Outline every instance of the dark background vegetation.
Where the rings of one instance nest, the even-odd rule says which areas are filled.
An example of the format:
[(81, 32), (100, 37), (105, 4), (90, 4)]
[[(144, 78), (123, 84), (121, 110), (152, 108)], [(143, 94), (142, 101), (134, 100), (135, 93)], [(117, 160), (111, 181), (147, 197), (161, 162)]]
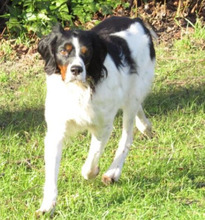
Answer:
[(195, 23), (197, 18), (200, 18), (204, 23), (205, 19), (205, 0), (135, 0), (114, 0), (116, 1), (108, 0), (0, 0), (0, 37), (2, 38), (6, 36), (14, 37), (21, 36), (41, 36), (48, 33), (53, 25), (58, 22), (69, 28), (74, 26), (77, 27), (90, 28), (99, 21), (111, 15), (128, 16), (134, 17), (139, 16), (143, 18), (153, 25), (159, 34), (165, 31), (174, 32), (177, 39), (177, 30), (186, 26), (188, 21)]

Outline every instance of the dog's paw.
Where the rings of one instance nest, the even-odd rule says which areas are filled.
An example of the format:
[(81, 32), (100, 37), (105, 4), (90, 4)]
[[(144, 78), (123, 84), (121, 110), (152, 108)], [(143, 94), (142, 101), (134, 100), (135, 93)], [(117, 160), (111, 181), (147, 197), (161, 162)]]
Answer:
[(142, 131), (142, 133), (146, 138), (151, 139), (153, 137), (152, 128), (153, 127), (150, 126), (146, 127), (144, 131)]
[(85, 164), (82, 168), (81, 175), (82, 173), (82, 175), (86, 180), (95, 178), (99, 173), (100, 170), (98, 166), (97, 167), (92, 169), (93, 170), (87, 169), (86, 165)]
[(152, 130), (152, 125), (150, 121), (148, 120), (150, 119), (145, 118), (144, 121), (141, 121), (137, 116), (136, 118), (136, 126), (141, 133), (146, 137), (148, 138), (152, 138), (153, 137)]
[(109, 185), (115, 182), (116, 181), (112, 178), (105, 175), (102, 176), (102, 181), (105, 185)]
[(47, 202), (43, 202), (40, 208), (41, 209), (39, 209), (35, 212), (36, 216), (36, 217), (40, 217), (42, 215), (46, 213), (50, 213), (51, 217), (52, 216), (55, 210), (56, 202), (54, 201), (52, 202), (48, 203), (50, 202), (45, 203)]
[(121, 171), (119, 168), (115, 168), (115, 169), (108, 170), (102, 177), (102, 181), (105, 185), (109, 185), (113, 183), (118, 181), (120, 177)]

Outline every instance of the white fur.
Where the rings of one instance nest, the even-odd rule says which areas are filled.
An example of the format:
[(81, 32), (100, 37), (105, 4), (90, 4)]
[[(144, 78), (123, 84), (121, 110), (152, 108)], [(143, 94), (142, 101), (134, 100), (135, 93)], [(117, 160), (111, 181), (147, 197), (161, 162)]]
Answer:
[[(76, 52), (76, 56), (72, 63), (69, 63), (68, 67), (67, 68), (65, 82), (66, 83), (73, 82), (71, 81), (78, 80), (84, 82), (86, 81), (86, 71), (84, 63), (81, 57), (80, 56), (80, 46), (77, 38), (75, 36), (72, 40), (72, 42), (75, 48)], [(83, 68), (83, 72), (77, 76), (74, 76), (71, 72), (71, 67), (75, 65), (80, 66)]]
[[(149, 37), (144, 33), (143, 29), (139, 23), (134, 23), (126, 30), (114, 34), (121, 37), (126, 40), (131, 51), (133, 59), (137, 61), (137, 74), (129, 74), (129, 67), (123, 66), (118, 71), (109, 54), (107, 55), (104, 64), (108, 71), (108, 76), (97, 84), (94, 93), (84, 82), (84, 75), (81, 76), (82, 82), (71, 82), (69, 69), (66, 74), (66, 83), (62, 81), (61, 76), (55, 74), (47, 76), (47, 91), (45, 115), (47, 123), (47, 132), (45, 140), (45, 149), (46, 179), (44, 189), (44, 198), (41, 206), (40, 211), (49, 211), (55, 206), (57, 195), (57, 178), (61, 156), (63, 139), (66, 134), (69, 136), (81, 129), (87, 129), (91, 132), (92, 137), (89, 154), (82, 168), (82, 175), (86, 180), (94, 177), (99, 173), (98, 162), (103, 150), (112, 130), (114, 117), (119, 109), (123, 109), (123, 127), (122, 136), (112, 164), (103, 177), (103, 181), (117, 181), (121, 175), (122, 167), (132, 142), (133, 136), (133, 128), (134, 122), (142, 133), (149, 135), (151, 130), (151, 124), (145, 116), (142, 107), (142, 103), (150, 90), (154, 74), (155, 61), (151, 60), (149, 48)], [(77, 39), (74, 39), (76, 45), (78, 44)], [(80, 64), (83, 62), (79, 59)]]

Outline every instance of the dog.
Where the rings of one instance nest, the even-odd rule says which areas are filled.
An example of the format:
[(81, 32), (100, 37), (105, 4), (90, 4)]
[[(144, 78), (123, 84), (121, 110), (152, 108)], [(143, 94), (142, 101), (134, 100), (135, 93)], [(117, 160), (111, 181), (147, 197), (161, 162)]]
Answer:
[(47, 125), (47, 132), (45, 138), (45, 176), (44, 195), (42, 204), (38, 212), (44, 213), (53, 210), (56, 204), (57, 194), (57, 180), (62, 151), (62, 146), (65, 135), (68, 138), (78, 131), (86, 129), (91, 133), (92, 137), (88, 156), (82, 168), (82, 175), (86, 180), (91, 179), (97, 176), (99, 172), (98, 162), (111, 133), (114, 119), (119, 109), (123, 110), (123, 124), (122, 135), (112, 163), (108, 170), (102, 175), (102, 181), (107, 184), (117, 181), (120, 177), (124, 162), (133, 140), (133, 128), (135, 123), (138, 130), (149, 137), (151, 134), (151, 123), (146, 117), (142, 107), (143, 102), (151, 89), (154, 76), (155, 60), (155, 50), (150, 32), (139, 18), (132, 19), (125, 17), (111, 17), (106, 19), (92, 29), (87, 31), (79, 30), (64, 30), (61, 26), (57, 25), (49, 35), (40, 40), (38, 47), (38, 51), (45, 62), (45, 66), (47, 89), (47, 94), (45, 104), (45, 117)]

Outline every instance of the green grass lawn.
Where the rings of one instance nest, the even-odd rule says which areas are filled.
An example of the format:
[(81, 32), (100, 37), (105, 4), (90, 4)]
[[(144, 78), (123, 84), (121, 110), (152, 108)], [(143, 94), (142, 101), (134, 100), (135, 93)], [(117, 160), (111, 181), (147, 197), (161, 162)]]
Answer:
[[(185, 219), (195, 220), (205, 219), (205, 52), (201, 44), (200, 37), (193, 35), (175, 43), (171, 49), (161, 45), (156, 45), (157, 55), (156, 77), (152, 92), (145, 102), (145, 110), (148, 117), (152, 122), (154, 134), (152, 139), (146, 139), (136, 130), (133, 146), (126, 161), (120, 181), (107, 187), (101, 183), (101, 176), (109, 166), (113, 158), (120, 137), (122, 124), (121, 113), (117, 115), (113, 132), (100, 163), (101, 173), (95, 180), (87, 181), (81, 177), (80, 171), (89, 149), (90, 135), (86, 133), (80, 134), (72, 140), (71, 144), (65, 146), (61, 164), (58, 184), (59, 188), (58, 202), (53, 219), (126, 219), (130, 220), (141, 219), (145, 220), (154, 219)], [(16, 61), (11, 58), (7, 57), (0, 58), (0, 183), (0, 219), (35, 219), (35, 210), (39, 208), (42, 197), (42, 191), (44, 180), (43, 140), (46, 128), (43, 115), (45, 94), (45, 75), (42, 62), (36, 57), (32, 57), (26, 61)], [(41, 219), (46, 219), (50, 217), (46, 215)], [(2, 51), (4, 46), (0, 46)]]

